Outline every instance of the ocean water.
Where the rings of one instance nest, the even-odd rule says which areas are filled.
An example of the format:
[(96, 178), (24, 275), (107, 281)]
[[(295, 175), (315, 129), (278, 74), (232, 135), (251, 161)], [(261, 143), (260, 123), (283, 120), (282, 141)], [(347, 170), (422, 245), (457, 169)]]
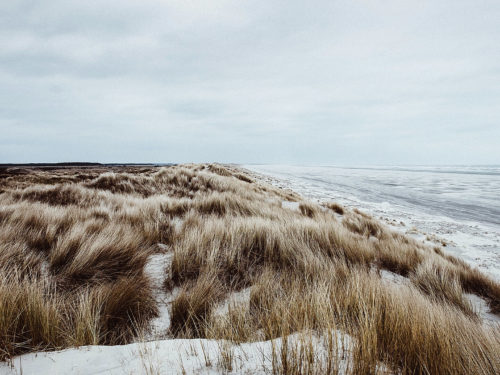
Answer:
[(384, 220), (398, 229), (418, 237), (439, 243), (444, 240), (448, 252), (455, 254), (500, 280), (500, 166), (411, 166), (347, 167), (324, 166), (320, 167), (281, 165), (244, 165), (245, 168), (264, 175), (274, 184), (291, 189), (308, 198), (319, 201), (334, 200), (348, 207), (356, 207)]

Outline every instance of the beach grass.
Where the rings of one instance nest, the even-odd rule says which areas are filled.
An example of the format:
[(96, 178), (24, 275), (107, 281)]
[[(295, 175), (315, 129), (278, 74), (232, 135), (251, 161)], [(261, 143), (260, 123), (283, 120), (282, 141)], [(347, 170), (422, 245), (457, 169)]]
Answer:
[[(486, 323), (465, 295), (470, 292), (485, 300), (492, 314), (500, 314), (500, 284), (438, 247), (431, 247), (392, 229), (363, 212), (329, 202), (321, 205), (265, 183), (257, 176), (238, 167), (218, 164), (192, 164), (165, 167), (13, 168), (3, 171), (0, 181), (0, 360), (6, 360), (22, 353), (98, 344), (112, 345), (130, 343), (142, 336), (159, 311), (145, 266), (152, 255), (167, 252), (172, 259), (164, 271), (164, 293), (176, 292), (170, 307), (169, 338), (210, 338), (238, 343), (285, 338), (294, 333), (312, 332), (324, 338), (338, 331), (352, 337), (350, 373), (457, 374), (495, 374), (500, 372), (500, 325)], [(276, 351), (275, 373), (298, 374), (308, 369), (335, 370), (334, 355), (318, 366), (313, 342), (290, 351), (286, 345)], [(219, 361), (221, 368), (231, 370), (231, 350), (224, 346)], [(230, 302), (232, 295), (248, 292), (245, 302)], [(220, 305), (226, 303), (228, 308), (220, 314)]]

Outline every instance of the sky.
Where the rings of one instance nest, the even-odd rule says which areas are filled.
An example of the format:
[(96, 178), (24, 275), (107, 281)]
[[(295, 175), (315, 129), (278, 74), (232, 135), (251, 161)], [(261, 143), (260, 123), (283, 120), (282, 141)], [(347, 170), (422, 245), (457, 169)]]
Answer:
[(326, 1), (266, 0), (262, 1), (198, 0), (81, 0), (5, 0), (0, 2), (0, 163), (82, 161), (105, 162), (197, 162), (274, 163), (330, 165), (406, 164), (500, 164), (500, 0), (330, 0)]

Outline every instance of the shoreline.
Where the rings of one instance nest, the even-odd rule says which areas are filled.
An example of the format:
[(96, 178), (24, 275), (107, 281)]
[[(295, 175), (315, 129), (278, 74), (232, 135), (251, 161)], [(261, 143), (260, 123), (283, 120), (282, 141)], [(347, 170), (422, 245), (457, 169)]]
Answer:
[(264, 181), (278, 187), (293, 190), (305, 198), (320, 203), (328, 201), (332, 199), (352, 209), (359, 209), (382, 221), (394, 230), (410, 236), (429, 245), (445, 245), (444, 250), (465, 260), (472, 266), (477, 267), (497, 281), (500, 281), (500, 228), (495, 226), (469, 220), (461, 220), (438, 214), (432, 215), (426, 212), (417, 212), (412, 209), (393, 202), (372, 202), (364, 200), (357, 196), (344, 194), (335, 189), (335, 182), (331, 183), (329, 192), (324, 186), (310, 189), (304, 177), (299, 175), (295, 179), (290, 173), (286, 176), (272, 173), (255, 165), (242, 165), (240, 166), (262, 177)]

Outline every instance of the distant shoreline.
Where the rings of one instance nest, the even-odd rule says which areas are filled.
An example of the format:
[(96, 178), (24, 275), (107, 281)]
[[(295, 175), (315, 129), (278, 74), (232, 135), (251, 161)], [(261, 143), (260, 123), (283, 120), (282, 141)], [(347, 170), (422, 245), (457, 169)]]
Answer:
[(174, 163), (105, 163), (83, 162), (63, 162), (59, 163), (0, 163), (0, 169), (15, 168), (53, 168), (55, 167), (70, 168), (79, 167), (77, 168), (86, 167), (153, 167), (170, 166), (177, 165)]

